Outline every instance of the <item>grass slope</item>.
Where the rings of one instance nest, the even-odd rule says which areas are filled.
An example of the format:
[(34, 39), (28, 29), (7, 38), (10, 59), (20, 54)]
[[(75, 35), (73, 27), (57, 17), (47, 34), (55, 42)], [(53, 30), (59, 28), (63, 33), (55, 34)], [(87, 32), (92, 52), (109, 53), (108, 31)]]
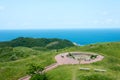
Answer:
[[(105, 43), (99, 44), (89, 45), (81, 47), (76, 47), (65, 49), (63, 50), (68, 51), (80, 51), (95, 52), (105, 56), (104, 60), (102, 60), (102, 61), (90, 64), (82, 65), (67, 65), (61, 66), (53, 70), (48, 72), (49, 80), (62, 80), (60, 79), (65, 80), (119, 80), (120, 78), (120, 51), (120, 44), (119, 42), (117, 43)], [(80, 67), (87, 67), (92, 69), (91, 71), (80, 71), (78, 68)], [(96, 68), (98, 68), (107, 70), (108, 71), (104, 73), (100, 72), (94, 72), (96, 71), (92, 70)]]
[[(34, 54), (30, 52), (31, 50), (31, 48), (19, 47), (20, 51), (21, 49), (23, 50), (27, 53), (23, 55), (29, 55), (28, 57), (19, 59), (15, 61), (4, 62), (0, 62), (0, 80), (16, 80), (20, 78), (21, 77), (25, 76), (28, 68), (28, 64), (34, 63), (37, 64), (42, 64), (42, 66), (46, 66), (51, 64), (55, 62), (54, 58), (52, 57), (56, 55), (57, 54), (53, 51), (41, 51), (33, 50), (31, 51), (35, 51), (33, 52), (37, 54)], [(55, 54), (52, 54), (53, 53)]]
[[(48, 72), (47, 71), (47, 75), (49, 79), (50, 80), (119, 80), (120, 78), (120, 46), (120, 42), (115, 42), (117, 43), (102, 43), (98, 44), (90, 45), (79, 47), (65, 48), (58, 51), (60, 52), (56, 52), (53, 50), (49, 50), (45, 51), (37, 50), (30, 48), (20, 47), (14, 48), (20, 50), (24, 50), (26, 55), (29, 54), (29, 56), (27, 57), (22, 58), (15, 61), (4, 62), (0, 62), (0, 79), (3, 80), (16, 80), (21, 77), (26, 75), (26, 73), (28, 66), (26, 66), (30, 63), (42, 64), (44, 66), (50, 65), (50, 64), (55, 62), (54, 57), (56, 55), (63, 52), (76, 51), (80, 51), (95, 52), (97, 53), (105, 56), (104, 60), (102, 61), (91, 64), (83, 65), (66, 65), (60, 66)], [(77, 69), (80, 67), (88, 67), (92, 69), (97, 68), (105, 69), (108, 71), (103, 73), (99, 72), (95, 72), (92, 70), (88, 72), (89, 71), (81, 71)], [(32, 50), (35, 54), (30, 53), (31, 51)]]

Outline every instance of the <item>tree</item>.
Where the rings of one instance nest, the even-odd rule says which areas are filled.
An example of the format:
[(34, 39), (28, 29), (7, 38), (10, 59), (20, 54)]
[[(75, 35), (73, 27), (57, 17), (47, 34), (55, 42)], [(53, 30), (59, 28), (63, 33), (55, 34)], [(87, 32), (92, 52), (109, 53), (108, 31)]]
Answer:
[(30, 63), (29, 68), (27, 73), (31, 76), (30, 80), (47, 80), (46, 74), (45, 74), (43, 70), (45, 69), (42, 67), (42, 66), (34, 64), (31, 64)]

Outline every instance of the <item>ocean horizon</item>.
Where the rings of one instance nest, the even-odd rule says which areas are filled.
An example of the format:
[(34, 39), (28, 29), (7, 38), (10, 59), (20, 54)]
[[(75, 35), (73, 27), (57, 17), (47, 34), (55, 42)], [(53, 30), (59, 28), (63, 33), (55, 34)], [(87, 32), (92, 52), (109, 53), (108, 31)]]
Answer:
[(25, 37), (40, 38), (55, 38), (66, 39), (78, 44), (81, 45), (93, 44), (103, 42), (116, 42), (120, 41), (120, 29), (51, 29), (49, 30), (0, 30), (0, 42), (7, 41), (9, 41), (18, 37)]

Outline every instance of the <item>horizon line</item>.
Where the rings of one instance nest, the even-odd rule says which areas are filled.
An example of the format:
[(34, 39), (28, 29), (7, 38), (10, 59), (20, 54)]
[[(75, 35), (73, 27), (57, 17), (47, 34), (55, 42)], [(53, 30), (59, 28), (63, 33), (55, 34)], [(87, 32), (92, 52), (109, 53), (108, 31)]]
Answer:
[(29, 29), (25, 28), (27, 29), (0, 29), (1, 30), (76, 30), (80, 29), (78, 30), (82, 29), (80, 30), (85, 29), (120, 29), (120, 28), (40, 28), (36, 29), (38, 28), (34, 29), (36, 28), (31, 29), (33, 28)]

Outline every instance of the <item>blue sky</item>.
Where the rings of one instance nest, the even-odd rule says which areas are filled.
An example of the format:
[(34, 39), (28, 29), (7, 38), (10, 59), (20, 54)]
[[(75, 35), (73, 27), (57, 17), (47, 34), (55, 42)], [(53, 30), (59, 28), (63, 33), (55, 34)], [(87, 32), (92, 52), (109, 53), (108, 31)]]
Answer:
[(89, 28), (120, 28), (120, 0), (58, 0), (60, 1), (56, 0), (0, 0), (0, 29), (66, 29)]

